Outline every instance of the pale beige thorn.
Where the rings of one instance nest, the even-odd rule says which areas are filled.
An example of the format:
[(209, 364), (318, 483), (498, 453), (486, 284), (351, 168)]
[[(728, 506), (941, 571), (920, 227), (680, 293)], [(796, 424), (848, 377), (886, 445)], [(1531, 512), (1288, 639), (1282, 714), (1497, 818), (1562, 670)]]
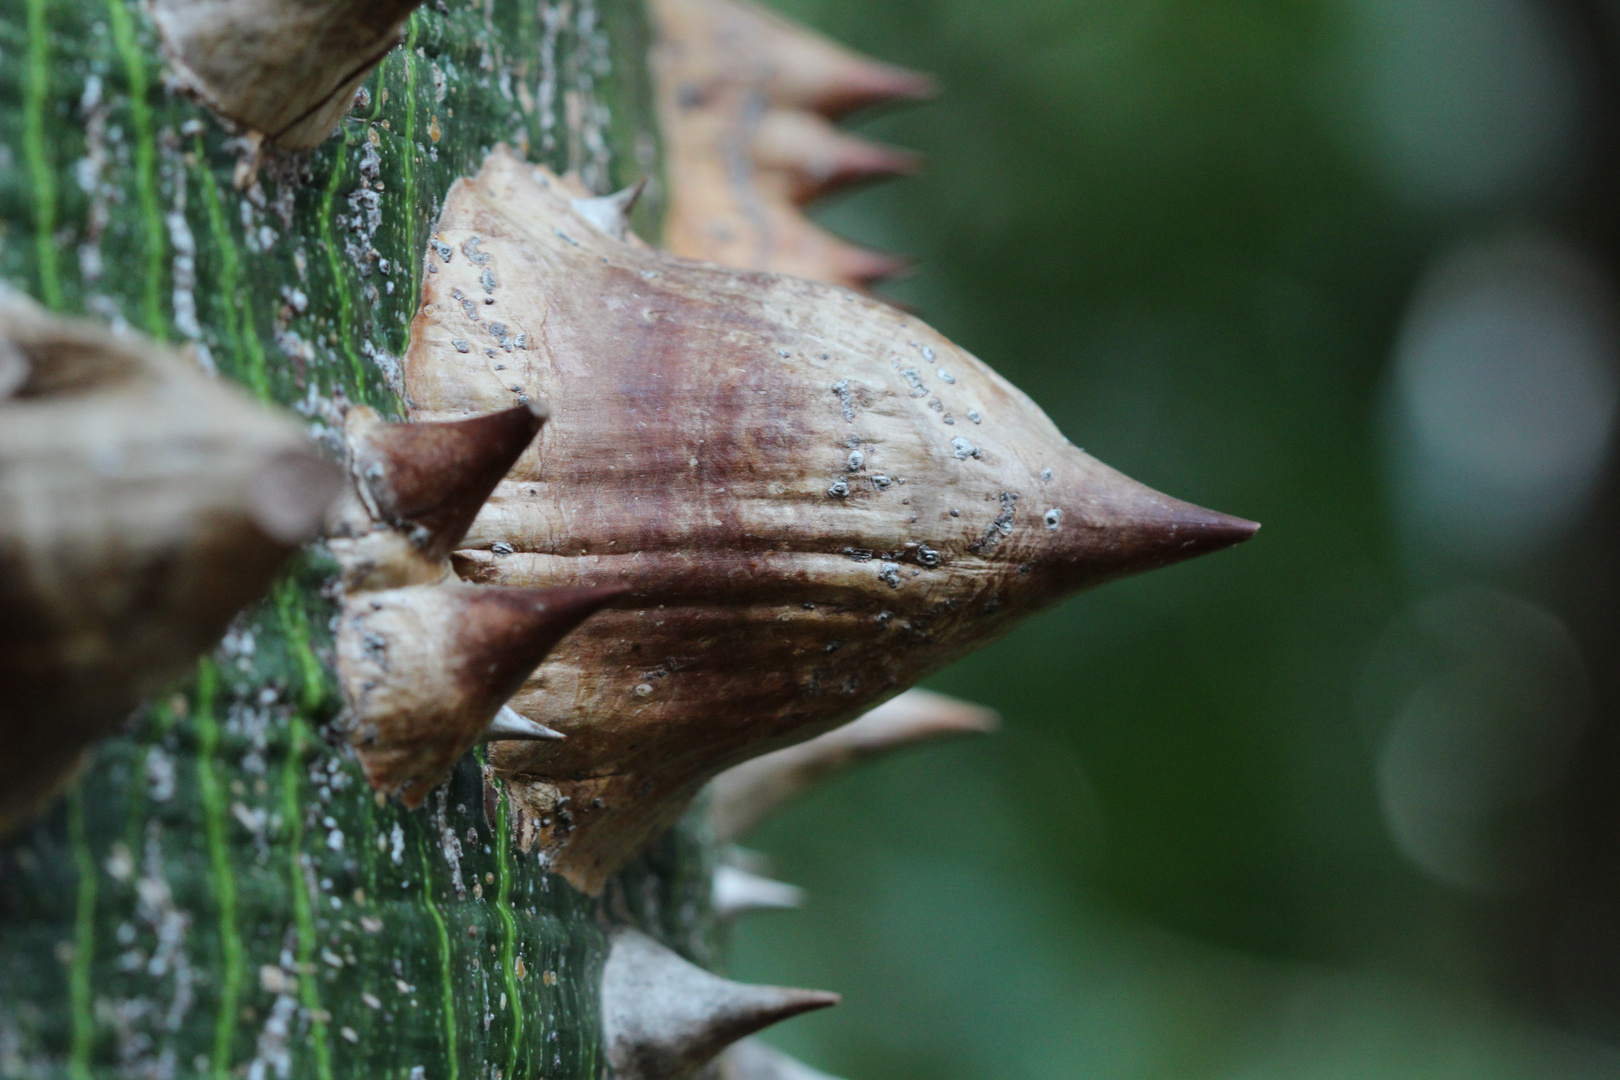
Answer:
[(530, 741), (562, 741), (566, 736), (518, 713), (509, 706), (502, 706), (483, 734), (482, 741), (487, 742), (499, 740)]
[(326, 140), (353, 105), (356, 94), (367, 76), (400, 40), (403, 24), (421, 0), (153, 0), (149, 9), (174, 75), (180, 85), (220, 113), (288, 149), (309, 149)]
[(779, 171), (787, 176), (789, 196), (799, 205), (842, 189), (870, 181), (912, 175), (922, 167), (921, 155), (850, 135), (822, 117), (806, 112), (778, 110), (767, 113), (761, 120), (754, 141), (755, 161), (761, 169)]
[(762, 6), (740, 0), (713, 0), (716, 9), (735, 11), (736, 27), (748, 26), (756, 36), (751, 43), (768, 69), (767, 97), (775, 105), (809, 109), (833, 119), (863, 107), (892, 102), (925, 100), (939, 91), (932, 77), (869, 58)]
[(0, 340), (22, 360), (8, 362), (13, 394), (0, 397), (0, 830), (29, 817), (70, 776), (83, 750), (118, 727), (139, 702), (181, 676), (221, 635), (235, 614), (263, 594), (300, 543), (311, 535), (342, 479), (337, 465), (320, 457), (299, 425), (156, 343), (90, 321), (53, 316), (19, 294), (0, 289)]
[(716, 916), (723, 920), (729, 920), (755, 912), (793, 910), (802, 906), (805, 898), (804, 890), (792, 885), (762, 877), (736, 867), (722, 864), (716, 868), (712, 883), (712, 905)]
[(808, 741), (757, 757), (724, 771), (711, 782), (711, 819), (717, 838), (723, 843), (735, 840), (826, 777), (867, 758), (946, 738), (992, 732), (999, 724), (999, 716), (992, 710), (925, 690), (913, 688), (851, 722)]
[(729, 1045), (770, 1025), (805, 1012), (838, 1004), (839, 995), (825, 992), (738, 983), (719, 977), (693, 964), (637, 930), (621, 928), (613, 932), (600, 986), (603, 1039), (612, 1080), (682, 1080), (693, 1075)]
[(726, 1051), (716, 1062), (717, 1080), (839, 1080), (837, 1078), (812, 1068), (756, 1038), (741, 1040)]
[(629, 232), (632, 212), (648, 183), (648, 179), (644, 177), (636, 183), (617, 192), (602, 196), (572, 199), (571, 206), (577, 213), (603, 232), (617, 240), (624, 240)]

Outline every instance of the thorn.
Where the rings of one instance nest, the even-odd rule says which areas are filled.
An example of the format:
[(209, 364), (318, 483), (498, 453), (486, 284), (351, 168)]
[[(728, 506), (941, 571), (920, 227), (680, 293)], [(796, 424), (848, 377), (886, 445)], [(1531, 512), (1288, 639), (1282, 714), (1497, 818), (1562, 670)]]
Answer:
[(342, 473), (333, 462), (311, 450), (290, 450), (269, 459), (253, 479), (250, 494), (253, 519), (268, 536), (280, 543), (296, 546), (308, 541), (316, 534), (329, 507), (343, 488)]
[(413, 525), (420, 529), (418, 545), (430, 559), (443, 559), (463, 539), (482, 506), (537, 434), (549, 414), (544, 406), (532, 403), (470, 419), (449, 422), (383, 423), (369, 409), (351, 409), (347, 425), (354, 476), (368, 504), (382, 519), (399, 526)]
[(921, 169), (921, 155), (849, 135), (817, 115), (800, 112), (777, 111), (769, 113), (761, 122), (754, 144), (756, 162), (761, 168), (778, 170), (789, 175), (789, 196), (799, 205), (843, 189), (875, 180), (913, 175)]
[(795, 886), (765, 878), (732, 866), (720, 865), (715, 870), (712, 886), (712, 903), (716, 916), (722, 920), (729, 920), (754, 912), (797, 909), (803, 905), (805, 895), (803, 890)]
[(1250, 539), (1261, 528), (1259, 524), (1178, 500), (1156, 491), (1093, 459), (1086, 463), (1086, 472), (1071, 479), (1070, 487), (1083, 495), (1067, 500), (1073, 509), (1073, 521), (1066, 516), (1060, 532), (1068, 572), (1059, 574), (1065, 588), (1086, 587), (1218, 551)]
[(808, 109), (833, 120), (866, 107), (882, 104), (925, 100), (938, 95), (938, 84), (931, 76), (871, 59), (774, 13), (752, 9), (753, 16), (764, 21), (760, 50), (768, 60), (770, 76), (767, 92), (771, 104)]
[(598, 197), (576, 198), (572, 200), (572, 207), (578, 214), (600, 230), (617, 240), (624, 240), (629, 230), (631, 213), (648, 183), (648, 178), (644, 177), (634, 184), (617, 192)]
[(117, 730), (138, 704), (185, 674), (215, 645), (239, 610), (261, 598), (325, 512), (324, 501), (342, 485), (341, 470), (320, 456), (297, 420), (257, 401), (225, 380), (210, 378), (172, 349), (90, 320), (59, 317), (6, 287), (0, 287), (0, 835), (30, 817), (71, 780), (93, 742)]
[(836, 78), (830, 78), (822, 89), (809, 102), (810, 108), (831, 119), (837, 119), (866, 108), (887, 104), (899, 104), (924, 101), (937, 97), (941, 91), (938, 81), (932, 76), (901, 67), (860, 58), (862, 62), (842, 69)]
[(738, 1042), (722, 1054), (717, 1063), (718, 1080), (838, 1080), (810, 1067), (758, 1039), (750, 1038)]
[(635, 929), (621, 928), (613, 932), (601, 984), (603, 1036), (613, 1080), (683, 1080), (702, 1068), (727, 1046), (770, 1025), (805, 1012), (837, 1004), (841, 997), (833, 993), (737, 983), (720, 977), (692, 964)]
[(518, 713), (509, 706), (503, 705), (484, 732), (481, 741), (509, 740), (524, 741), (562, 741), (566, 736)]
[(858, 291), (869, 291), (873, 285), (903, 275), (911, 270), (913, 263), (909, 259), (868, 249), (851, 243), (810, 220), (783, 198), (779, 213), (773, 215), (769, 233), (772, 268), (777, 272), (828, 282)]
[(363, 599), (346, 606), (338, 631), (338, 670), (353, 716), (350, 740), (372, 785), (415, 808), (470, 747), (484, 738), (506, 702), (560, 640), (593, 613), (627, 591), (623, 586), (534, 589), (468, 585), (456, 581), (362, 594)]
[(995, 711), (925, 690), (915, 689), (905, 692), (847, 724), (808, 741), (757, 757), (724, 771), (711, 782), (711, 821), (720, 843), (734, 841), (763, 820), (830, 775), (872, 757), (940, 739), (992, 732), (1000, 722)]
[(357, 89), (401, 38), (402, 25), (421, 0), (256, 0), (245, 2), (153, 0), (148, 6), (175, 84), (225, 116), (286, 149), (308, 150), (326, 140), (352, 107)]

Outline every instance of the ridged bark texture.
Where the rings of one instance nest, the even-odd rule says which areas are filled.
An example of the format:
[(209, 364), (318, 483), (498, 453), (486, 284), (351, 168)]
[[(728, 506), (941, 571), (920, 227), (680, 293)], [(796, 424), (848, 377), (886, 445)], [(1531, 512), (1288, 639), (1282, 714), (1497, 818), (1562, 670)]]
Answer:
[[(704, 843), (679, 832), (591, 902), (511, 848), (506, 797), (471, 755), (420, 812), (376, 802), (350, 757), (325, 745), (320, 732), (339, 701), (331, 679), (330, 563), (318, 551), (235, 628), (193, 681), (133, 719), (126, 734), (103, 745), (72, 794), (0, 851), (0, 1078), (223, 1077), (396, 1080), (595, 1078), (600, 1070), (596, 995), (608, 921), (634, 921), (698, 960), (706, 959), (710, 870)], [(399, 416), (398, 364), (419, 290), (423, 250), (449, 185), (501, 141), (604, 192), (657, 172), (641, 0), (458, 1), (421, 8), (334, 137), (306, 156), (256, 156), (255, 144), (167, 88), (156, 36), (137, 0), (0, 0), (0, 277), (58, 311), (85, 312), (195, 350), (200, 361), (265, 398), (295, 406), (337, 452), (337, 401), (348, 399)], [(657, 198), (637, 211), (642, 233), (656, 233)]]

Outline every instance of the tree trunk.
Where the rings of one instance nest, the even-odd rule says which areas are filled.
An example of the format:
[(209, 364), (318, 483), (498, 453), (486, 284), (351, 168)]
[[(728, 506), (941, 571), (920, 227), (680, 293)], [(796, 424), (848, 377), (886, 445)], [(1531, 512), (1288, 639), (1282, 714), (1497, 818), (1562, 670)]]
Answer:
[[(597, 995), (608, 921), (634, 921), (700, 962), (709, 957), (711, 846), (696, 827), (679, 830), (592, 901), (511, 847), (506, 795), (471, 755), (420, 812), (375, 800), (350, 756), (326, 752), (319, 733), (339, 705), (332, 677), (331, 561), (317, 550), (236, 626), (187, 686), (151, 706), (96, 752), (70, 796), (0, 852), (0, 1077), (271, 1077), (429, 1080), (597, 1077), (602, 1070)], [(305, 155), (272, 151), (171, 90), (146, 8), (135, 0), (0, 0), (0, 277), (55, 310), (88, 313), (194, 350), (199, 361), (264, 398), (295, 407), (336, 452), (339, 403), (360, 402), (400, 415), (398, 365), (420, 289), (421, 256), (448, 187), (502, 141), (603, 193), (655, 172), (659, 165), (641, 0), (441, 2), (417, 11), (335, 135)], [(656, 198), (638, 210), (640, 232), (657, 221)]]

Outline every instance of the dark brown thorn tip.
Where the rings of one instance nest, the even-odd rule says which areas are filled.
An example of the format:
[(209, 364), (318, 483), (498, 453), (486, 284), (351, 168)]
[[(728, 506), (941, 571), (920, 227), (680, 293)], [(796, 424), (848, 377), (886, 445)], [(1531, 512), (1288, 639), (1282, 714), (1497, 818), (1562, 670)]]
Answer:
[(491, 715), (518, 690), (526, 678), (562, 638), (592, 614), (629, 591), (624, 585), (546, 588), (520, 588), (485, 586), (466, 590), (453, 632), (458, 672), (465, 686), (475, 687), (482, 700), (489, 702)]
[(381, 513), (394, 524), (416, 530), (414, 540), (426, 556), (436, 559), (446, 557), (466, 534), (482, 505), (535, 437), (549, 414), (543, 405), (530, 403), (492, 414), (456, 421), (372, 425), (357, 436), (353, 445), (354, 467), (359, 481), (367, 487)]
[(801, 205), (835, 193), (882, 180), (916, 175), (922, 169), (923, 157), (914, 152), (849, 137), (825, 154), (806, 158), (794, 168), (791, 193), (794, 200)]
[(831, 119), (838, 119), (861, 110), (887, 104), (903, 104), (928, 100), (939, 96), (941, 86), (933, 76), (901, 67), (869, 60), (842, 66), (837, 72), (836, 80), (821, 88), (812, 105), (815, 111)]
[(1159, 568), (1231, 547), (1250, 539), (1260, 529), (1260, 524), (1160, 495), (1150, 503), (1137, 502), (1096, 536), (1081, 538), (1083, 553), (1075, 568), (1083, 570), (1087, 585)]

